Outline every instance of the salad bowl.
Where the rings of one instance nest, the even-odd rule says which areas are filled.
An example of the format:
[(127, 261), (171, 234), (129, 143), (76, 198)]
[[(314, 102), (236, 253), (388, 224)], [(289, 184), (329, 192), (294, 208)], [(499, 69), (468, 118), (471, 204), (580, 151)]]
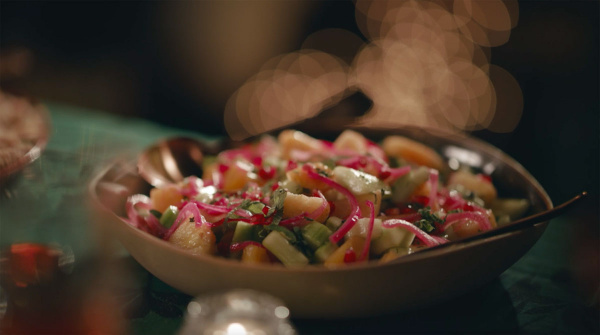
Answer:
[[(120, 242), (135, 260), (156, 277), (175, 288), (192, 296), (232, 289), (250, 289), (268, 293), (282, 300), (295, 318), (334, 318), (378, 315), (425, 307), (460, 295), (490, 282), (522, 257), (538, 240), (547, 225), (546, 220), (527, 228), (465, 243), (455, 243), (451, 246), (423, 253), (418, 252), (386, 263), (373, 261), (332, 269), (319, 266), (292, 268), (267, 264), (248, 264), (224, 258), (207, 255), (196, 255), (138, 229), (126, 222), (125, 204), (128, 197), (135, 194), (148, 194), (150, 186), (139, 174), (134, 161), (119, 161), (110, 165), (97, 174), (89, 186), (90, 201), (98, 215), (94, 216), (98, 227)], [(552, 202), (540, 184), (518, 163), (500, 150), (482, 141), (466, 135), (431, 129), (405, 127), (396, 129), (356, 129), (374, 142), (388, 135), (402, 135), (421, 142), (433, 148), (451, 164), (465, 165), (491, 176), (501, 195), (528, 199), (530, 206), (527, 216), (554, 208)]]

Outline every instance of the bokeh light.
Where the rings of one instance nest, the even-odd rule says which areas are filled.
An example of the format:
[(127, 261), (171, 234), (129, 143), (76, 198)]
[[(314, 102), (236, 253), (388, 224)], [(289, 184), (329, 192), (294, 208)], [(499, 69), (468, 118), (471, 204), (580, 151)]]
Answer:
[(523, 105), (521, 92), (517, 81), (506, 71), (490, 63), (490, 48), (506, 43), (518, 20), (518, 5), (516, 1), (491, 0), (487, 1), (462, 0), (448, 1), (428, 1), (356, 0), (355, 5), (355, 17), (358, 28), (367, 40), (350, 32), (339, 29), (329, 29), (314, 33), (305, 40), (302, 50), (274, 58), (267, 62), (258, 73), (246, 81), (229, 99), (225, 113), (225, 127), (232, 138), (241, 139), (267, 131), (288, 126), (317, 115), (326, 107), (338, 101), (347, 89), (359, 89), (373, 101), (372, 108), (355, 122), (361, 126), (394, 127), (401, 125), (415, 125), (465, 131), (485, 129), (495, 132), (511, 132), (519, 122)]

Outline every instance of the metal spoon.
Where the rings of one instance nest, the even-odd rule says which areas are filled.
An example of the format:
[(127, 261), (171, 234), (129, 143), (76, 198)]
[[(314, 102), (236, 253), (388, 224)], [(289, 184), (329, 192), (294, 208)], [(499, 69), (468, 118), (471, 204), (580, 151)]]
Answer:
[(219, 141), (210, 142), (206, 141), (199, 141), (191, 138), (183, 137), (176, 137), (167, 139), (160, 141), (143, 151), (138, 160), (137, 165), (139, 174), (149, 183), (154, 186), (159, 187), (168, 184), (180, 182), (186, 177), (191, 175), (202, 176), (202, 164), (205, 155), (210, 155), (218, 153), (224, 144)]
[(583, 192), (569, 200), (555, 207), (517, 220), (513, 221), (506, 225), (472, 236), (456, 240), (446, 243), (422, 249), (410, 255), (420, 254), (427, 252), (444, 248), (456, 245), (475, 241), (527, 228), (541, 222), (547, 221), (557, 217), (578, 203), (579, 203), (587, 196), (587, 192), (583, 190)]

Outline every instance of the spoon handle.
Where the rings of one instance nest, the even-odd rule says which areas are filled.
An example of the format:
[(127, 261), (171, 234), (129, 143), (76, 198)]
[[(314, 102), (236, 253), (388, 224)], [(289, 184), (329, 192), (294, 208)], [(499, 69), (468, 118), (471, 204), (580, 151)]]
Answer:
[(584, 191), (571, 199), (551, 209), (526, 217), (514, 221), (507, 225), (472, 236), (456, 240), (446, 243), (422, 249), (413, 254), (416, 254), (439, 249), (458, 244), (470, 242), (518, 230), (532, 226), (537, 223), (549, 220), (562, 214), (573, 206), (587, 196), (587, 192)]

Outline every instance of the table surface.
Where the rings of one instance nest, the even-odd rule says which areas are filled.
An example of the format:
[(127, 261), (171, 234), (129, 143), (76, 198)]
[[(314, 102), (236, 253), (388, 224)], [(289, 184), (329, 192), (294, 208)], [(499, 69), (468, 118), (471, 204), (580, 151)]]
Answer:
[[(590, 304), (599, 298), (581, 292), (579, 279), (573, 272), (572, 259), (577, 250), (570, 216), (566, 215), (552, 221), (538, 243), (521, 259), (492, 282), (463, 296), (426, 309), (372, 318), (344, 320), (305, 320), (291, 319), (300, 334), (325, 333), (393, 333), (486, 332), (505, 333), (528, 332), (559, 333), (600, 333), (600, 311)], [(158, 125), (145, 120), (121, 117), (110, 114), (56, 104), (48, 104), (52, 125), (51, 139), (41, 157), (25, 169), (0, 195), (0, 245), (4, 247), (16, 242), (31, 241), (68, 246), (78, 259), (87, 259), (90, 253), (89, 211), (86, 202), (87, 185), (99, 168), (120, 157), (134, 157), (143, 148), (161, 138), (174, 135), (203, 136)], [(128, 285), (118, 291), (121, 303), (120, 313), (127, 319), (127, 334), (175, 334), (181, 326), (186, 306), (191, 298), (166, 285), (148, 273), (125, 253), (118, 261), (127, 267)]]

